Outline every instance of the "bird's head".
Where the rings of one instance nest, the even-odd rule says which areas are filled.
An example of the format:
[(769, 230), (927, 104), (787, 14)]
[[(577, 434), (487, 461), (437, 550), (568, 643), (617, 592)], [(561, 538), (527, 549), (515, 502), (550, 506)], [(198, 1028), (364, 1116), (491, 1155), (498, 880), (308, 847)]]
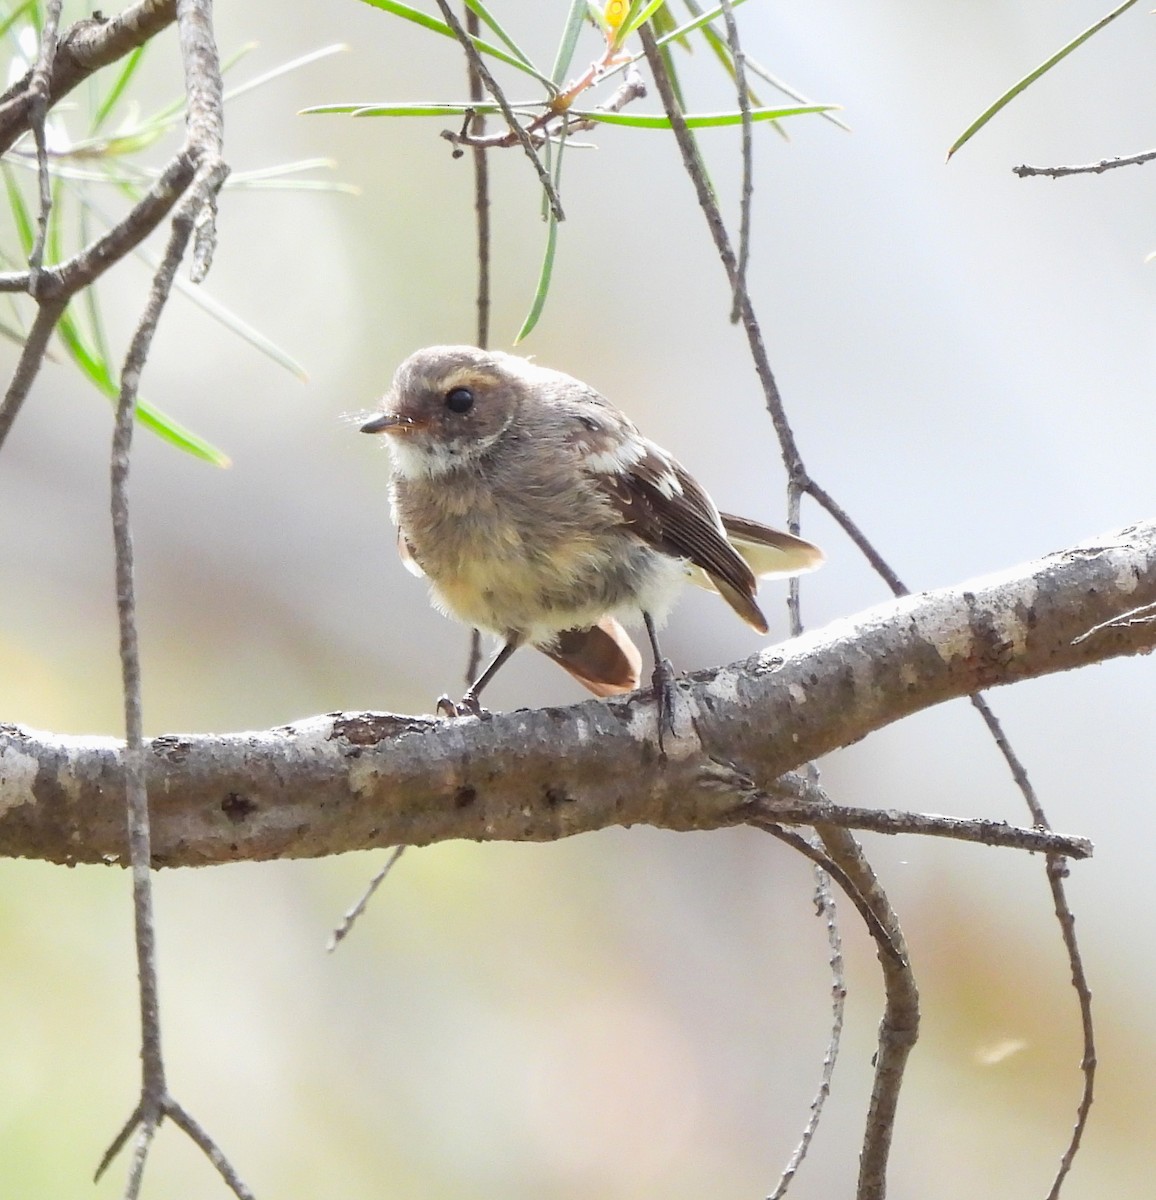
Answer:
[(475, 462), (507, 431), (519, 408), (525, 384), (516, 368), (523, 360), (469, 346), (436, 346), (417, 351), (401, 364), (383, 401), (383, 411), (360, 427), (363, 433), (388, 433), (396, 467), (404, 475), (436, 475)]

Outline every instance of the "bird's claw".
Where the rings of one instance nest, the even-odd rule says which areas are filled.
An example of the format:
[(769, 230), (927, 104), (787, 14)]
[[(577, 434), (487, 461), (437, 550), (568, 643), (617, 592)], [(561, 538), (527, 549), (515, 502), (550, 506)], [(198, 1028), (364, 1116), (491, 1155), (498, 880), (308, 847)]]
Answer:
[(669, 730), (671, 736), (675, 734), (673, 718), (676, 685), (674, 669), (669, 659), (657, 658), (652, 678), (652, 685), (657, 705), (657, 737), (660, 751), (665, 755), (664, 730)]
[(468, 692), (460, 702), (455, 702), (447, 695), (440, 696), (436, 703), (435, 710), (438, 715), (444, 718), (449, 719), (465, 716), (474, 716), (481, 717), (487, 714), (475, 696)]

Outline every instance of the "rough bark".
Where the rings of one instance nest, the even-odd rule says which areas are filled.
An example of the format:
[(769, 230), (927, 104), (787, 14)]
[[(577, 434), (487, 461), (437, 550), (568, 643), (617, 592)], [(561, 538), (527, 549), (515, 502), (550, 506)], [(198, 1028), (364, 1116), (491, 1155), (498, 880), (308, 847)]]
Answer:
[[(679, 681), (675, 735), (662, 758), (656, 748), (653, 703), (649, 695), (453, 721), (370, 713), (332, 713), (268, 731), (212, 736), (163, 735), (146, 747), (155, 865), (184, 865), (326, 855), (347, 850), (450, 839), (548, 840), (612, 825), (643, 823), (685, 831), (741, 823), (750, 813), (752, 789), (769, 789), (786, 772), (922, 708), (979, 690), (1153, 649), (1156, 626), (1141, 610), (1156, 603), (1156, 523), (1145, 522), (994, 576), (885, 604), (760, 653), (751, 659)], [(121, 862), (126, 849), (121, 742), (111, 739), (63, 737), (0, 724), (0, 854), (69, 862)]]

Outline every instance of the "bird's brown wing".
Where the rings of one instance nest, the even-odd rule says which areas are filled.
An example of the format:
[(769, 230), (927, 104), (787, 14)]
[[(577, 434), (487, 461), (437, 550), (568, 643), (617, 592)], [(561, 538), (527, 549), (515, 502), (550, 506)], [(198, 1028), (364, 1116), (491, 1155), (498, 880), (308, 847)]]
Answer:
[(758, 579), (793, 576), (816, 569), (825, 561), (825, 556), (819, 548), (808, 541), (750, 519), (721, 512), (720, 517), (728, 539), (744, 559)]
[(641, 669), (641, 657), (635, 644), (613, 617), (606, 617), (590, 629), (562, 631), (550, 645), (540, 647), (544, 652), (596, 695), (604, 697), (631, 691), (638, 687)]
[(714, 503), (683, 467), (658, 447), (640, 438), (640, 454), (634, 462), (625, 462), (617, 469), (600, 475), (628, 527), (644, 541), (701, 569), (739, 616), (761, 633), (767, 630), (766, 620), (755, 599), (757, 585), (754, 573), (728, 540)]

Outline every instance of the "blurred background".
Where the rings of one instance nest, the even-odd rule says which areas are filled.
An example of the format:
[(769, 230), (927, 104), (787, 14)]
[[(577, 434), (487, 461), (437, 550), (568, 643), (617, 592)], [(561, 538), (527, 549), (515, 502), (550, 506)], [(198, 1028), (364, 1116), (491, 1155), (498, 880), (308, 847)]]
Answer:
[[(753, 830), (686, 836), (633, 828), (543, 846), (451, 844), (407, 853), (355, 932), (332, 957), (324, 942), (383, 856), (164, 872), (157, 880), (164, 1032), (171, 1084), (261, 1197), (759, 1197), (772, 1187), (806, 1120), (828, 1036), (830, 979), (808, 864)], [(1102, 14), (1103, 4), (1058, 0), (919, 6), (887, 0), (779, 0), (739, 10), (747, 52), (817, 101), (840, 104), (851, 134), (813, 116), (758, 131), (752, 293), (808, 469), (845, 505), (912, 588), (957, 584), (1151, 515), (1156, 228), (1156, 166), (1060, 181), (1015, 178), (1013, 165), (1087, 162), (1149, 148), (1153, 17), (1136, 7), (1020, 98), (945, 167), (946, 147), (996, 96)], [(339, 40), (351, 48), (231, 103), (226, 156), (238, 172), (322, 154), (361, 195), (237, 190), (222, 197), (219, 253), (206, 290), (305, 364), (305, 385), (179, 297), (165, 317), (143, 384), (144, 395), (231, 455), (220, 471), (139, 433), (133, 484), (148, 733), (259, 729), (330, 709), (428, 711), (439, 692), (460, 690), (468, 635), (427, 607), (425, 589), (398, 564), (385, 501), (383, 448), (342, 418), (374, 405), (400, 359), (421, 345), (474, 338), (473, 170), (438, 135), (443, 122), (296, 115), (309, 104), (464, 98), (463, 69), (455, 45), (350, 0), (319, 5), (223, 5), (217, 20), (224, 55), (256, 40), (237, 81)], [(901, 1200), (1043, 1196), (1068, 1136), (1081, 1086), (1078, 1013), (1040, 859), (969, 846), (867, 837), (868, 849), (903, 920), (923, 996), (924, 1025), (900, 1109), (889, 1194)], [(786, 492), (776, 443), (704, 224), (667, 134), (608, 127), (567, 161), (554, 293), (524, 351), (595, 384), (689, 466), (726, 509), (781, 522)], [(1156, 1065), (1156, 940), (1150, 860), (1156, 674), (1138, 658), (992, 695), (1057, 829), (1094, 838), (1097, 853), (1069, 881), (1099, 1025), (1097, 1103), (1066, 1197), (1151, 1195)], [(93, 1190), (90, 1171), (137, 1098), (137, 1018), (128, 875), (120, 870), (0, 863), (0, 1192), (12, 1197), (119, 1196), (124, 1162)], [(122, 733), (107, 485), (111, 411), (61, 355), (43, 370), (0, 463), (0, 719), (76, 735)], [(1021, 801), (976, 715), (963, 701), (915, 717), (821, 763), (825, 784), (839, 801), (1027, 821)], [(812, 1200), (852, 1195), (881, 999), (871, 944), (847, 904), (848, 1024), (827, 1116), (791, 1196)], [(491, 155), (495, 212), (494, 345), (507, 349), (530, 303), (545, 236), (529, 164), (511, 150)], [(803, 533), (825, 546), (830, 564), (804, 584), (804, 616), (812, 627), (885, 599), (884, 589), (828, 520), (807, 508)], [(763, 644), (712, 596), (685, 597), (663, 640), (680, 670), (737, 660)], [(502, 672), (487, 698), (494, 709), (582, 700), (569, 676), (527, 651)], [(185, 1138), (163, 1130), (144, 1193), (181, 1200), (225, 1191)], [(549, 65), (568, 4), (503, 0), (493, 10)], [(129, 260), (101, 288), (112, 343), (122, 350), (142, 305), (149, 272)], [(719, 65), (702, 49), (679, 57), (692, 108), (735, 107)], [(137, 93), (145, 108), (171, 100), (180, 85), (172, 30), (150, 51)], [(701, 134), (727, 215), (737, 215), (739, 132)], [(781, 596), (766, 589), (775, 638), (787, 628)], [(575, 62), (598, 53), (590, 30)]]

